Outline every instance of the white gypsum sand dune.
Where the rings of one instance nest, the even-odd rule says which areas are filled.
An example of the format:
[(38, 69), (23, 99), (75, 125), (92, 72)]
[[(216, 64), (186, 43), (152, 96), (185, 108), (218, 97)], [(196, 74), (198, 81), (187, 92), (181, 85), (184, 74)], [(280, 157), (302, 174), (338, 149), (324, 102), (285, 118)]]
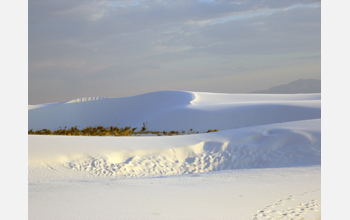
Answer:
[(63, 166), (69, 170), (76, 170), (88, 172), (99, 176), (138, 177), (162, 176), (206, 172), (227, 169), (250, 168), (258, 168), (315, 165), (320, 165), (320, 119), (282, 123), (222, 131), (213, 133), (164, 137), (117, 137), (49, 136), (33, 135), (29, 136), (29, 163), (33, 165), (48, 164), (52, 167)]
[(90, 98), (74, 100), (68, 102), (56, 103), (41, 105), (39, 107), (31, 106), (28, 112), (28, 129), (38, 130), (41, 129), (58, 129), (58, 128), (78, 126), (82, 128), (89, 126), (102, 126), (106, 127), (119, 125), (121, 127), (129, 126), (141, 128), (146, 121), (147, 123), (147, 129), (152, 130), (168, 131), (173, 130), (181, 131), (182, 130), (188, 131), (191, 129), (202, 132), (215, 128), (221, 130), (275, 123), (320, 118), (321, 114), (320, 107), (320, 94), (271, 95), (251, 94), (219, 94), (195, 92), (169, 91), (164, 91), (123, 98)]
[(220, 129), (218, 132), (176, 136), (126, 137), (94, 137), (30, 135), (28, 152), (29, 186), (29, 219), (229, 219), (291, 219), (318, 219), (320, 215), (321, 111), (320, 94), (269, 95), (255, 94), (224, 94), (172, 91), (165, 91), (124, 98), (93, 98), (79, 99), (68, 102), (31, 106), (28, 111), (29, 122), (28, 129), (55, 129), (66, 126), (121, 126), (141, 127), (145, 121), (149, 130), (183, 130), (187, 132), (191, 129), (203, 132), (209, 129)]

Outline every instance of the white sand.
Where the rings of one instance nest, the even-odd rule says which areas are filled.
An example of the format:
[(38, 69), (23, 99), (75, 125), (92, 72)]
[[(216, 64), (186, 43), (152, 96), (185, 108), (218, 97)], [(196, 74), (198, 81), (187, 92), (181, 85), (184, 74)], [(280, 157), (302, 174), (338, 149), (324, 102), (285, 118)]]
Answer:
[(145, 121), (149, 130), (183, 130), (187, 132), (191, 129), (203, 132), (209, 129), (219, 129), (219, 132), (202, 134), (161, 137), (93, 137), (30, 135), (28, 152), (29, 186), (29, 219), (284, 219), (320, 219), (321, 193), (321, 105), (320, 94), (270, 95), (254, 94), (224, 94), (170, 91), (165, 91), (124, 98), (91, 98), (79, 99), (67, 102), (29, 106), (28, 115), (28, 129), (55, 129), (66, 126), (122, 126), (141, 127)]
[(296, 168), (249, 169), (243, 169), (199, 174), (193, 174), (162, 178), (120, 179), (120, 178), (62, 181), (57, 180), (52, 181), (29, 183), (29, 219), (253, 219), (254, 215), (259, 219), (292, 219), (319, 219), (321, 206), (320, 189), (320, 167), (298, 167)]

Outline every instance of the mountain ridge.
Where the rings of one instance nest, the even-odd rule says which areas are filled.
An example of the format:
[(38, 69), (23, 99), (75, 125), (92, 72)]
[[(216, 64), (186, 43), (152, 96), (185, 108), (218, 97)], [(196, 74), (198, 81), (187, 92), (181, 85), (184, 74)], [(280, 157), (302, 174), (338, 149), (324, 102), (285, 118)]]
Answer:
[(264, 90), (259, 90), (251, 92), (249, 93), (254, 93), (275, 94), (287, 94), (308, 93), (321, 93), (321, 80), (315, 79), (298, 79), (298, 80), (290, 82), (290, 83), (272, 87), (270, 89)]

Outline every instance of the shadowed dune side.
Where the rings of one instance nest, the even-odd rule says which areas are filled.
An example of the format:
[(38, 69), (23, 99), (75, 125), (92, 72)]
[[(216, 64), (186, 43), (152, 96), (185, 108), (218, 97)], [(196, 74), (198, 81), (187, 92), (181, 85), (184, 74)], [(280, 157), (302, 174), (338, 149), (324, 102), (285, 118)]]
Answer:
[(151, 130), (155, 130), (166, 131), (170, 129), (175, 130), (183, 130), (188, 131), (192, 128), (194, 131), (205, 132), (210, 129), (214, 129), (223, 130), (241, 128), (260, 125), (304, 120), (321, 118), (320, 101), (310, 101), (306, 102), (300, 101), (291, 101), (293, 102), (277, 103), (262, 102), (260, 103), (233, 103), (216, 105), (204, 106), (189, 105), (185, 108), (176, 108), (162, 112), (149, 118), (148, 119), (148, 128)]
[(57, 103), (41, 105), (28, 111), (28, 129), (38, 130), (41, 129), (55, 129), (78, 126), (81, 129), (90, 126), (100, 126), (107, 127), (114, 126), (123, 127), (127, 126), (140, 129), (147, 121), (147, 129), (154, 131), (184, 131), (188, 132), (192, 129), (195, 131), (204, 132), (210, 129), (217, 129), (221, 130), (275, 123), (321, 118), (321, 107), (320, 94), (276, 95), (246, 94), (220, 94), (193, 92), (171, 91), (162, 91), (135, 96), (122, 98), (91, 98), (79, 99), (63, 103)]
[(79, 126), (81, 129), (89, 126), (105, 126), (103, 127), (116, 126), (123, 127), (128, 126), (141, 128), (144, 122), (148, 121), (148, 118), (161, 113), (165, 111), (169, 111), (174, 108), (180, 108), (189, 104), (195, 97), (193, 93), (178, 91), (164, 91), (162, 92), (155, 92), (136, 96), (120, 98), (89, 98), (73, 100), (66, 102), (41, 105), (37, 108), (31, 106), (32, 109), (28, 111), (28, 129), (38, 130), (41, 129), (59, 129), (59, 128)]

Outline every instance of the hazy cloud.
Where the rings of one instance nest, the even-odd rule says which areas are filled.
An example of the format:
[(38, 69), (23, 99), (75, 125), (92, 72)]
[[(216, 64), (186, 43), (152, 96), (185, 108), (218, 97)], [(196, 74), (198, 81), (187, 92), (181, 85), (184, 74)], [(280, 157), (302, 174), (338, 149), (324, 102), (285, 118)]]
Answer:
[[(122, 96), (167, 89), (185, 89), (189, 90), (200, 89), (200, 82), (208, 77), (216, 77), (217, 82), (211, 90), (220, 92), (220, 79), (225, 84), (227, 80), (233, 80), (235, 76), (240, 76), (239, 83), (246, 82), (245, 92), (272, 86), (264, 83), (260, 88), (253, 88), (255, 76), (265, 75), (267, 71), (259, 71), (259, 68), (290, 68), (300, 64), (299, 69), (306, 65), (304, 73), (305, 78), (320, 77), (319, 68), (321, 60), (307, 57), (320, 57), (321, 17), (320, 3), (316, 1), (262, 1), (258, 0), (240, 1), (156, 1), (111, 1), (77, 0), (73, 1), (59, 0), (48, 1), (38, 0), (29, 0), (29, 104), (62, 101), (90, 94), (94, 96)], [(281, 71), (279, 77), (282, 83), (289, 79), (293, 80), (301, 74), (284, 73), (290, 71)], [(63, 94), (57, 93), (60, 88), (69, 91)], [(192, 81), (196, 81), (197, 86), (190, 87)], [(237, 92), (234, 88), (230, 91), (226, 90), (222, 92)], [(305, 57), (302, 61), (296, 62), (301, 57)], [(207, 82), (203, 88), (208, 90)], [(316, 68), (310, 70), (310, 65)], [(45, 97), (39, 94), (45, 92)]]

